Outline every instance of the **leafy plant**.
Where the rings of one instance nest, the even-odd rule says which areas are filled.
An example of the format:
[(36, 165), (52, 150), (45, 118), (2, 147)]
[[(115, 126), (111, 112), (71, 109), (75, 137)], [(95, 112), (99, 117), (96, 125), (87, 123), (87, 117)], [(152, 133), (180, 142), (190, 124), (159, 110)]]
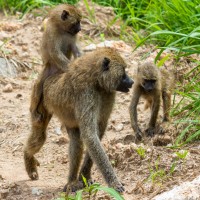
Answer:
[(184, 160), (188, 154), (188, 151), (186, 150), (182, 150), (178, 152), (175, 152), (178, 158)]
[(135, 149), (139, 156), (143, 159), (145, 158), (146, 154), (146, 149), (141, 146), (139, 146), (139, 147)]
[(155, 164), (152, 168), (150, 165), (149, 171), (150, 169), (150, 174), (148, 178), (148, 180), (151, 180), (153, 182), (162, 180), (166, 177), (166, 173), (164, 169), (160, 168), (159, 167), (159, 162), (160, 158), (158, 158), (155, 162)]
[(74, 195), (76, 196), (68, 195), (64, 194), (66, 193), (62, 193), (60, 198), (55, 199), (58, 200), (81, 200), (86, 198), (86, 196), (88, 200), (89, 199), (92, 197), (94, 197), (95, 198), (98, 191), (103, 191), (107, 193), (116, 200), (124, 200), (124, 199), (117, 191), (112, 188), (106, 187), (101, 186), (99, 183), (94, 183), (89, 185), (87, 182), (86, 178), (82, 176), (84, 184), (85, 184), (85, 188), (81, 190), (77, 191), (78, 192)]

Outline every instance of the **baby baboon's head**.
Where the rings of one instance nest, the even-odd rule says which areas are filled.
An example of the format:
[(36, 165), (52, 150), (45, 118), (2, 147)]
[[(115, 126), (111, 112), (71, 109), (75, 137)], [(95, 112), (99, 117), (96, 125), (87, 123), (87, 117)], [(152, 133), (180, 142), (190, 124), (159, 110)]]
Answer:
[(80, 26), (81, 19), (82, 17), (80, 12), (75, 6), (66, 4), (60, 4), (51, 10), (49, 14), (49, 20), (54, 23), (59, 27), (59, 30), (63, 30), (63, 31), (67, 32), (72, 35), (76, 35), (81, 29), (81, 24)]
[(148, 61), (146, 62), (145, 62), (138, 67), (138, 74), (137, 76), (139, 80), (140, 84), (144, 89), (145, 91), (150, 92), (154, 90), (156, 87), (157, 89), (160, 82), (160, 73), (158, 67), (154, 65), (154, 63)]

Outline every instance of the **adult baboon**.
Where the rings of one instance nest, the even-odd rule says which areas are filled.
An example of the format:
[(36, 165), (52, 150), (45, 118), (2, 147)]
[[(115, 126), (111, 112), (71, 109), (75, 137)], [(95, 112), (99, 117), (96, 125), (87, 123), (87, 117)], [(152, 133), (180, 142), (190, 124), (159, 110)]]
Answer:
[(130, 113), (131, 123), (132, 127), (135, 132), (137, 141), (142, 139), (142, 132), (138, 126), (137, 117), (138, 116), (137, 111), (137, 107), (139, 100), (141, 96), (146, 99), (146, 104), (145, 108), (150, 107), (151, 109), (151, 114), (149, 124), (146, 133), (149, 136), (153, 136), (155, 132), (155, 127), (160, 106), (160, 100), (162, 96), (163, 102), (163, 110), (164, 114), (163, 121), (169, 121), (169, 115), (171, 104), (171, 93), (173, 88), (174, 82), (174, 75), (163, 67), (159, 69), (159, 68), (155, 66), (152, 62), (146, 62), (138, 67), (138, 71), (135, 80), (132, 99), (130, 106)]
[(44, 81), (47, 77), (57, 73), (61, 73), (66, 71), (72, 55), (76, 58), (80, 56), (80, 52), (76, 44), (76, 38), (77, 34), (81, 29), (80, 20), (81, 22), (81, 15), (79, 10), (75, 6), (66, 4), (60, 4), (52, 9), (49, 13), (48, 17), (46, 21), (43, 35), (42, 39), (41, 52), (44, 68), (36, 82), (33, 89), (32, 94), (30, 110), (34, 117), (35, 117), (36, 121), (40, 121), (42, 117), (42, 113), (40, 113), (38, 107), (42, 99), (42, 95), (43, 91), (42, 90)]
[[(69, 64), (68, 71), (62, 74), (49, 77), (44, 83), (44, 93), (43, 104), (40, 104), (39, 108), (44, 117), (41, 122), (37, 122), (32, 119), (32, 131), (30, 135), (24, 151), (25, 166), (28, 174), (31, 179), (38, 179), (38, 175), (37, 168), (38, 162), (33, 155), (38, 152), (44, 143), (46, 138), (46, 128), (53, 114), (57, 115), (60, 120), (66, 127), (70, 138), (69, 153), (70, 165), (68, 183), (66, 187), (74, 190), (79, 189), (81, 173), (86, 179), (90, 179), (90, 171), (94, 160), (109, 186), (114, 188), (121, 193), (124, 189), (122, 185), (117, 178), (106, 154), (101, 145), (100, 141), (104, 134), (107, 124), (108, 119), (112, 110), (116, 91), (128, 92), (134, 82), (128, 77), (125, 71), (126, 64), (120, 55), (113, 48), (100, 48), (77, 59)], [(83, 143), (86, 147), (87, 151), (86, 156), (81, 169), (79, 173), (79, 168), (83, 152)]]

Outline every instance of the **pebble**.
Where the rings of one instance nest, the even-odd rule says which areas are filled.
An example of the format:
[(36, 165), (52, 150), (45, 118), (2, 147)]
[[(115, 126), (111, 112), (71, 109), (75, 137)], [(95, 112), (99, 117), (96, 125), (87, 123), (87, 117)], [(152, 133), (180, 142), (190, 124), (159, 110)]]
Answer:
[(3, 89), (3, 92), (5, 92), (9, 93), (13, 91), (13, 88), (11, 84), (7, 84)]
[(0, 190), (0, 196), (1, 198), (0, 199), (6, 199), (6, 197), (7, 197), (9, 193), (9, 189), (4, 189)]
[(68, 138), (64, 136), (61, 137), (57, 140), (56, 141), (57, 144), (61, 145), (65, 144), (69, 142)]
[(44, 193), (43, 192), (41, 189), (37, 188), (32, 188), (32, 195), (38, 195), (38, 196)]
[(63, 134), (62, 133), (61, 128), (59, 127), (57, 127), (54, 129), (56, 134), (59, 135)]
[(114, 126), (115, 131), (119, 132), (124, 129), (124, 125), (120, 123), (121, 124), (119, 124), (116, 126)]

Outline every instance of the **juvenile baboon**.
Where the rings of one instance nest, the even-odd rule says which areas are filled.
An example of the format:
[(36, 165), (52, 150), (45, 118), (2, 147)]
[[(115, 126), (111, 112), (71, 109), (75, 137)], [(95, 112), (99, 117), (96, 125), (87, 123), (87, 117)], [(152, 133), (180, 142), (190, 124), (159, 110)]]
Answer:
[(44, 68), (41, 73), (34, 86), (32, 93), (32, 98), (30, 110), (37, 121), (41, 120), (42, 115), (39, 111), (38, 107), (42, 99), (42, 95), (43, 91), (42, 92), (43, 84), (44, 80), (49, 76), (53, 74), (65, 72), (73, 54), (74, 58), (80, 57), (80, 52), (76, 44), (76, 40), (77, 34), (81, 29), (80, 20), (81, 22), (81, 15), (79, 10), (74, 6), (66, 4), (60, 4), (54, 8), (49, 12), (48, 17), (45, 23), (44, 33), (43, 34), (41, 48), (41, 52)]
[[(28, 174), (31, 179), (38, 179), (37, 165), (40, 163), (35, 159), (34, 154), (38, 152), (44, 143), (46, 138), (46, 128), (53, 114), (55, 114), (66, 127), (70, 139), (69, 150), (69, 158), (70, 162), (68, 183), (65, 188), (69, 188), (73, 191), (81, 187), (81, 175), (83, 175), (87, 180), (91, 178), (90, 172), (94, 160), (109, 186), (114, 188), (120, 192), (125, 191), (122, 185), (118, 180), (101, 144), (100, 141), (104, 134), (107, 124), (108, 119), (112, 110), (116, 91), (128, 92), (134, 82), (129, 78), (125, 71), (126, 64), (119, 54), (114, 49), (108, 48), (101, 48), (89, 53), (71, 62), (68, 66), (68, 72), (57, 75), (54, 75), (45, 80), (44, 85), (44, 98), (39, 108), (43, 115), (44, 116), (41, 122), (37, 122), (32, 119), (32, 130), (25, 148), (24, 153), (25, 166)], [(82, 167), (79, 171), (79, 168), (83, 152), (83, 143), (87, 151)]]
[(146, 62), (138, 67), (138, 71), (135, 80), (132, 99), (130, 106), (130, 114), (131, 124), (136, 136), (137, 141), (142, 139), (142, 132), (138, 126), (137, 117), (137, 107), (139, 100), (141, 96), (145, 98), (146, 102), (145, 108), (150, 107), (151, 109), (151, 114), (149, 123), (148, 127), (146, 131), (147, 136), (152, 136), (156, 133), (155, 127), (158, 114), (160, 106), (160, 102), (161, 96), (163, 101), (163, 114), (164, 112), (163, 122), (169, 121), (169, 115), (171, 104), (171, 93), (173, 88), (174, 82), (174, 75), (163, 67), (159, 69), (159, 68), (155, 66), (152, 62)]

